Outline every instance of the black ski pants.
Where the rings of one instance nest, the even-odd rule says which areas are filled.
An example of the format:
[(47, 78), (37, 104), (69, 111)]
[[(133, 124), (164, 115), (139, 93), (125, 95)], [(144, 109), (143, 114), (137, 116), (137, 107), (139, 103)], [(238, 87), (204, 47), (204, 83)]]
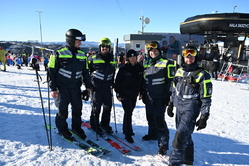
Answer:
[(165, 103), (165, 99), (159, 98), (154, 99), (147, 96), (146, 99), (146, 115), (148, 123), (148, 135), (152, 136), (153, 137), (157, 136), (158, 140), (158, 146), (162, 146), (167, 149), (168, 149), (169, 137), (169, 132), (165, 119), (165, 112), (166, 108)]
[(71, 102), (72, 116), (72, 128), (78, 129), (76, 128), (81, 128), (81, 123), (82, 107), (81, 92), (80, 87), (76, 87), (78, 88), (59, 88), (59, 93), (57, 98), (55, 98), (55, 104), (58, 108), (58, 113), (56, 114), (56, 118), (55, 120), (56, 126), (59, 131), (60, 132), (64, 130), (68, 129), (68, 125), (66, 121), (68, 117), (68, 106)]
[(132, 114), (134, 109), (136, 105), (137, 97), (132, 97), (130, 98), (127, 97), (123, 98), (121, 102), (122, 102), (122, 106), (124, 110), (123, 125), (123, 133), (127, 136), (132, 136), (133, 131), (132, 126)]
[(101, 120), (101, 125), (105, 127), (110, 126), (110, 120), (112, 104), (112, 89), (108, 87), (109, 88), (102, 88), (96, 89), (92, 91), (92, 101), (91, 99), (92, 110), (90, 118), (90, 123), (93, 129), (95, 129), (99, 128), (99, 120), (101, 109), (102, 105), (103, 106), (103, 110)]

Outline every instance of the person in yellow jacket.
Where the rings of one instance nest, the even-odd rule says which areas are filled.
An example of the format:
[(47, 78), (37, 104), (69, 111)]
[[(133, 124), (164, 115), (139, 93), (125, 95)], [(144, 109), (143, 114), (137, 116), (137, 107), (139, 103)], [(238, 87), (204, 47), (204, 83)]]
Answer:
[(0, 62), (1, 62), (3, 66), (3, 70), (2, 68), (0, 68), (2, 71), (6, 71), (6, 57), (5, 59), (6, 50), (2, 49), (4, 48), (0, 46)]

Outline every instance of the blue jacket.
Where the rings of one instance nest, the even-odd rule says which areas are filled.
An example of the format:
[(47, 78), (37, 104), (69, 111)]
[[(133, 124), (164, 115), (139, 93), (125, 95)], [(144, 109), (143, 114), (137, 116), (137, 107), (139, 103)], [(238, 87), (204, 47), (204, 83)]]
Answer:
[(112, 54), (110, 53), (103, 55), (102, 53), (99, 53), (91, 55), (88, 59), (91, 81), (92, 85), (94, 86), (95, 90), (99, 88), (109, 88), (114, 85), (115, 66), (116, 63)]
[(210, 76), (208, 72), (204, 70), (200, 71), (194, 78), (190, 77), (193, 72), (199, 69), (199, 67), (196, 62), (196, 64), (186, 68), (179, 68), (177, 71), (175, 76), (173, 80), (175, 86), (171, 100), (173, 101), (174, 105), (180, 113), (188, 112), (197, 116), (198, 116), (201, 111), (201, 114), (205, 116), (209, 116), (210, 108), (211, 104), (212, 88), (212, 84), (210, 78)]
[(68, 88), (72, 88), (81, 87), (83, 82), (84, 82), (86, 88), (91, 88), (87, 58), (84, 52), (78, 49), (66, 46), (58, 50), (57, 50), (55, 55), (51, 55), (50, 58), (48, 66), (49, 67), (50, 77), (51, 80), (50, 85), (52, 91), (56, 90), (59, 87)]
[(171, 94), (171, 90), (170, 92), (171, 85), (175, 72), (175, 65), (173, 61), (168, 61), (170, 60), (164, 59), (160, 54), (159, 56), (153, 59), (150, 59), (147, 65), (144, 66), (145, 70), (144, 74), (145, 76), (145, 83), (146, 91), (149, 92), (149, 96), (156, 99), (157, 98), (164, 98), (162, 99), (168, 98)]

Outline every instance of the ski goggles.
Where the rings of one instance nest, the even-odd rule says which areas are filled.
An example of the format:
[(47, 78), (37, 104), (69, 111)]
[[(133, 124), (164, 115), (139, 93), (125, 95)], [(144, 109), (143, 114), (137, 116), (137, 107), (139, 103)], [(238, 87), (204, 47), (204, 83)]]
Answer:
[(186, 49), (188, 50), (183, 50), (182, 52), (182, 56), (186, 57), (190, 55), (190, 56), (195, 57), (197, 54), (197, 50), (193, 49)]
[(84, 34), (85, 35), (75, 37), (76, 40), (85, 41), (86, 39), (86, 35)]
[(111, 45), (110, 41), (106, 40), (101, 41), (101, 44), (99, 45), (106, 45), (111, 46)]
[(110, 48), (110, 45), (101, 45), (102, 48), (107, 47), (105, 48)]
[(155, 43), (151, 43), (147, 45), (147, 50), (156, 49), (158, 48), (158, 45)]

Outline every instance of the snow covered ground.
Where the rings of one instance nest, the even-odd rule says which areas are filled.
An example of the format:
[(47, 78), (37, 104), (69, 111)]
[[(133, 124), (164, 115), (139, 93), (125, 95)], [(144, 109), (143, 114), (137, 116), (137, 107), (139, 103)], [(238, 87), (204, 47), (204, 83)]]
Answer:
[[(158, 150), (156, 141), (149, 141), (145, 142), (141, 141), (141, 137), (147, 133), (147, 123), (145, 115), (145, 105), (139, 100), (133, 114), (133, 125), (135, 134), (134, 138), (135, 144), (143, 149), (140, 151), (133, 151), (128, 155), (123, 155), (102, 139), (96, 140), (95, 134), (85, 128), (88, 138), (96, 142), (113, 153), (99, 158), (89, 155), (84, 151), (62, 139), (56, 134), (52, 133), (53, 143), (53, 151), (49, 150), (45, 131), (40, 98), (37, 85), (35, 72), (26, 66), (19, 70), (13, 66), (7, 66), (7, 72), (0, 72), (0, 165), (14, 166), (35, 165), (54, 166), (58, 165), (79, 166), (98, 165), (119, 166), (123, 165), (136, 166), (140, 165), (147, 166), (166, 165), (161, 161), (157, 160), (154, 156)], [(195, 160), (194, 165), (199, 166), (221, 165), (225, 166), (240, 165), (249, 165), (249, 90), (243, 90), (249, 88), (246, 80), (241, 80), (239, 84), (213, 80), (213, 99), (210, 118), (206, 129), (194, 132), (193, 137), (195, 144)], [(122, 129), (123, 110), (121, 105), (115, 97), (115, 106), (118, 135), (123, 138)], [(40, 73), (42, 79), (41, 88), (46, 114), (48, 111), (48, 103), (47, 84), (43, 83), (47, 77), (42, 65)], [(165, 116), (170, 132), (170, 145), (169, 156), (171, 149), (171, 144), (175, 131), (174, 118)], [(82, 120), (89, 120), (91, 108), (89, 102), (84, 102)], [(57, 110), (51, 98), (51, 109), (52, 123), (54, 126), (54, 118)], [(112, 112), (111, 125), (115, 131), (113, 112)], [(71, 116), (68, 119), (69, 126), (71, 123)]]

